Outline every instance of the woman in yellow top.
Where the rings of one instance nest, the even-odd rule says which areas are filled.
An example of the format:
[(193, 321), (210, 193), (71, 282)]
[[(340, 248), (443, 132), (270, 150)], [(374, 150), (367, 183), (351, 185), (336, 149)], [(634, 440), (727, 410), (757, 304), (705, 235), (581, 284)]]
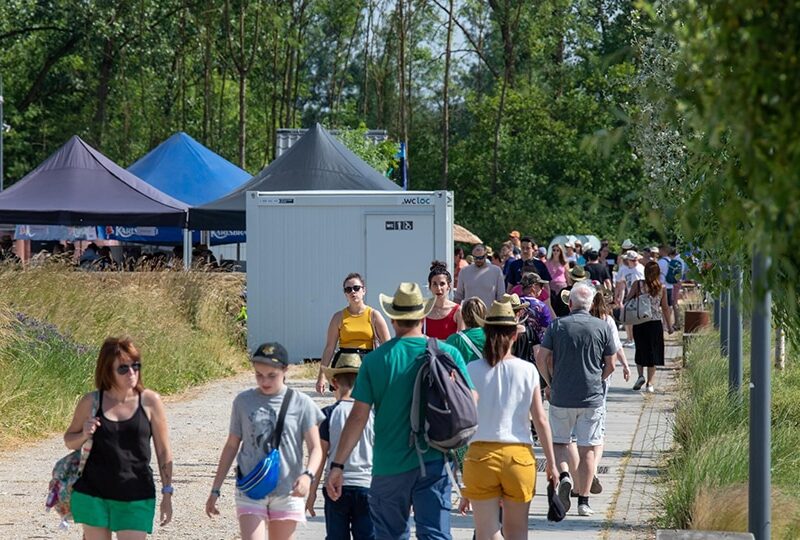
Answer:
[(320, 370), (315, 389), (320, 393), (324, 392), (326, 380), (321, 367), (335, 367), (335, 362), (339, 354), (346, 352), (364, 354), (390, 339), (388, 327), (383, 317), (376, 311), (364, 304), (365, 286), (363, 278), (357, 273), (350, 273), (343, 282), (344, 293), (348, 303), (347, 307), (334, 313), (328, 326), (326, 345), (322, 354)]

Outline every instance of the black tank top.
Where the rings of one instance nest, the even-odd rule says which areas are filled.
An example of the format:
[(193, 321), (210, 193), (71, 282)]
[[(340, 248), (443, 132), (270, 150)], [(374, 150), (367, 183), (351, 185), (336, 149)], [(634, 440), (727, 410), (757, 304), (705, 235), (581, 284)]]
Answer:
[(151, 452), (150, 442), (151, 436), (151, 424), (142, 406), (140, 393), (137, 409), (131, 418), (123, 421), (113, 421), (106, 418), (103, 412), (103, 391), (99, 397), (98, 414), (101, 424), (94, 433), (92, 448), (84, 468), (82, 475), (74, 485), (74, 490), (91, 496), (120, 501), (131, 501), (155, 498), (155, 486), (150, 466)]

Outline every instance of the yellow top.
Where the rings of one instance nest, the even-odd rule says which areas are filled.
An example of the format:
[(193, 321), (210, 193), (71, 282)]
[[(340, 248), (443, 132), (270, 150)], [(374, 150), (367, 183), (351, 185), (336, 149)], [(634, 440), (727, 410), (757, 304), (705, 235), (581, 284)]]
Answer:
[(371, 322), (371, 318), (372, 308), (367, 306), (362, 314), (356, 315), (352, 315), (346, 307), (343, 311), (342, 318), (342, 323), (339, 330), (339, 348), (355, 348), (371, 350), (373, 347), (374, 334)]

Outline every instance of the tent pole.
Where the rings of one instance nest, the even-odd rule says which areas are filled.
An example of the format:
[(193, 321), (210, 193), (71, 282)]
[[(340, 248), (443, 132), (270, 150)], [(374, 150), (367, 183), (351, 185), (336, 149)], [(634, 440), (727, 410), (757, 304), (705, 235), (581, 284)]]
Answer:
[(183, 230), (184, 234), (183, 245), (183, 263), (184, 271), (188, 271), (191, 266), (192, 244), (192, 230), (187, 228)]

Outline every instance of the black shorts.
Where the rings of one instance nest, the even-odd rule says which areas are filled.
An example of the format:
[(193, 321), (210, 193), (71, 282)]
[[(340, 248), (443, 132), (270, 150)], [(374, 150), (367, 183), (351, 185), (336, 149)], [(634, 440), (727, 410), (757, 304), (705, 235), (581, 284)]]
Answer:
[(674, 303), (673, 302), (673, 290), (675, 289), (669, 288), (666, 289), (667, 303), (669, 307), (673, 307)]

